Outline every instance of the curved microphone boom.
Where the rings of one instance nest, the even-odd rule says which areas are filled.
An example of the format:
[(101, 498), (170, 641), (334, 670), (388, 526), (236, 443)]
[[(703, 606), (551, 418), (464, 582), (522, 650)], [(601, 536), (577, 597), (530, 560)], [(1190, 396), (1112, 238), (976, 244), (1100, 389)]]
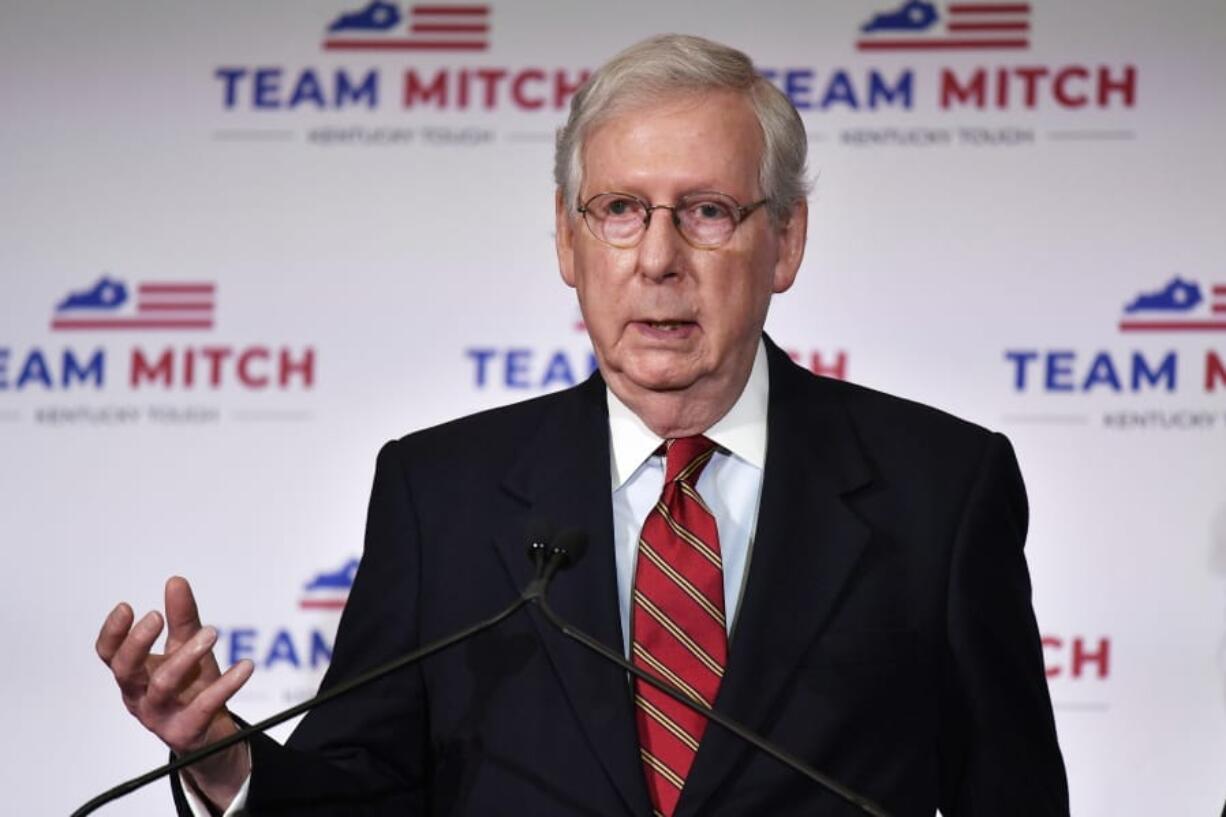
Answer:
[(567, 623), (552, 610), (548, 603), (546, 592), (549, 581), (557, 571), (573, 565), (580, 559), (586, 550), (587, 538), (581, 531), (567, 530), (556, 537), (550, 551), (540, 591), (529, 599), (541, 610), (546, 619), (564, 635), (657, 689), (679, 703), (718, 725), (854, 806), (874, 817), (890, 817), (883, 807), (806, 764), (803, 760), (769, 741), (738, 722), (688, 697), (679, 689), (639, 668), (595, 638)]
[(552, 526), (537, 520), (529, 525), (527, 554), (535, 567), (535, 576), (516, 600), (499, 612), (464, 629), (370, 670), (277, 714), (242, 729), (223, 739), (177, 758), (171, 762), (120, 785), (92, 799), (73, 813), (71, 817), (84, 817), (103, 805), (267, 730), (307, 711), (373, 682), (496, 626), (530, 603), (538, 606), (546, 620), (565, 635), (744, 740), (874, 817), (890, 817), (881, 807), (808, 766), (804, 762), (733, 720), (691, 700), (674, 687), (646, 673), (597, 640), (567, 623), (552, 610), (547, 601), (548, 586), (557, 572), (573, 565), (581, 559), (587, 548), (587, 535), (579, 529), (567, 529), (555, 534)]

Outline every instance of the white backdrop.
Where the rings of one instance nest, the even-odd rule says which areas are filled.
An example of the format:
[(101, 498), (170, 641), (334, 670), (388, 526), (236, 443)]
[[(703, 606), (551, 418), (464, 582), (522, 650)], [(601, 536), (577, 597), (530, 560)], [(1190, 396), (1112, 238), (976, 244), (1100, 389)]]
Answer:
[[(860, 31), (892, 2), (643, 3), (497, 2), (449, 15), (399, 2), (393, 30), (326, 30), (362, 2), (6, 2), (0, 15), (0, 531), (9, 589), (0, 599), (6, 736), (0, 747), (6, 813), (65, 814), (93, 793), (164, 759), (160, 745), (129, 719), (91, 646), (101, 617), (121, 597), (143, 611), (159, 604), (162, 581), (175, 572), (192, 578), (207, 620), (222, 629), (221, 660), (254, 657), (260, 669), (234, 707), (254, 719), (307, 695), (320, 678), (337, 617), (337, 592), (306, 585), (357, 556), (375, 450), (386, 439), (474, 410), (538, 394), (587, 375), (588, 351), (572, 294), (557, 280), (552, 243), (551, 135), (581, 74), (642, 35), (677, 29), (739, 45), (794, 98), (810, 130), (815, 187), (807, 258), (796, 288), (776, 301), (768, 328), (783, 346), (852, 380), (922, 400), (1008, 433), (1017, 448), (1033, 504), (1028, 551), (1075, 815), (1218, 814), (1226, 784), (1226, 208), (1222, 205), (1226, 10), (1220, 1), (945, 4), (930, 30)], [(165, 815), (169, 796), (160, 784), (103, 813)], [(60, 307), (70, 295), (105, 302), (104, 276), (125, 288), (118, 307)], [(448, 36), (409, 29), (430, 20), (481, 29)]]

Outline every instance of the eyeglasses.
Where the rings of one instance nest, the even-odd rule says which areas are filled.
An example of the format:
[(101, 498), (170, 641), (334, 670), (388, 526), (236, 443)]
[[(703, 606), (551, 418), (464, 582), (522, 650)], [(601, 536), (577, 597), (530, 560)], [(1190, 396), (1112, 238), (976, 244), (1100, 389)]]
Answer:
[(684, 195), (674, 204), (652, 204), (632, 194), (617, 192), (606, 192), (597, 194), (578, 207), (590, 232), (600, 241), (618, 248), (631, 248), (639, 245), (655, 210), (666, 209), (671, 212), (673, 224), (687, 243), (698, 249), (713, 249), (726, 243), (743, 220), (770, 199), (766, 198), (743, 206), (730, 196), (719, 192), (705, 191)]

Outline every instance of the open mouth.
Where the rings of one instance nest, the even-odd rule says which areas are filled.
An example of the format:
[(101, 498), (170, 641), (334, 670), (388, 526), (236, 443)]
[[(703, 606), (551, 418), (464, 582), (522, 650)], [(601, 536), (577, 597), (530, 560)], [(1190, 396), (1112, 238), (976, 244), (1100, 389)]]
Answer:
[(641, 320), (636, 323), (645, 335), (659, 340), (672, 339), (688, 339), (698, 326), (697, 322), (682, 320)]

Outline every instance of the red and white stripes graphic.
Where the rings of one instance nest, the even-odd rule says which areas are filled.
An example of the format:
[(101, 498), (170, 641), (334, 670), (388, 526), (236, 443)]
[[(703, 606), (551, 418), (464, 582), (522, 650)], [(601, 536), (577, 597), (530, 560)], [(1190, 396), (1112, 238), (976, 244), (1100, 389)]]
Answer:
[(216, 284), (211, 282), (147, 282), (137, 285), (134, 310), (108, 314), (100, 311), (80, 310), (56, 315), (52, 321), (52, 330), (207, 330), (213, 328), (216, 308)]
[(409, 10), (408, 36), (363, 36), (326, 39), (324, 43), (325, 50), (388, 50), (463, 51), (467, 52), (488, 50), (490, 41), (490, 7), (486, 5), (464, 4), (424, 4), (411, 6)]
[(1031, 4), (1015, 2), (959, 2), (948, 4), (942, 19), (943, 23), (923, 31), (883, 31), (878, 35), (863, 36), (856, 44), (858, 51), (916, 50), (1019, 50), (1029, 48)]

